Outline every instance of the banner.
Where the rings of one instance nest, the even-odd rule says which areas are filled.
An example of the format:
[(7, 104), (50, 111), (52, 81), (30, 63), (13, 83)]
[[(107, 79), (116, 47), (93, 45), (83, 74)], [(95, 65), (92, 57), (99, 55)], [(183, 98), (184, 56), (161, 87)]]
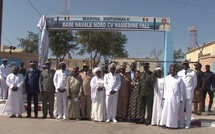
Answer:
[(41, 32), (41, 39), (39, 39), (39, 52), (38, 50), (39, 54), (38, 65), (38, 69), (40, 69), (41, 71), (42, 67), (42, 66), (48, 58), (49, 42), (48, 32), (46, 28), (47, 26), (45, 25), (47, 25), (46, 21), (46, 17), (43, 15), (37, 25), (37, 26)]
[(157, 31), (170, 31), (170, 20), (169, 18), (153, 17), (145, 17), (125, 16), (68, 16), (62, 15), (60, 16), (48, 16), (46, 17), (47, 23), (47, 29), (62, 29), (83, 30), (106, 30), (127, 31), (136, 31), (140, 30)]

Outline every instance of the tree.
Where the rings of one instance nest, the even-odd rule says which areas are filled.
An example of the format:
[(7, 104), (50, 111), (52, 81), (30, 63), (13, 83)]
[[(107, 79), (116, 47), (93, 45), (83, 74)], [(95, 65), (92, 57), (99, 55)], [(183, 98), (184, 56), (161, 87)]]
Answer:
[(93, 31), (78, 31), (77, 34), (78, 38), (77, 39), (77, 43), (81, 44), (81, 48), (79, 52), (76, 54), (82, 55), (86, 54), (90, 54), (91, 66), (93, 67), (97, 66), (100, 62), (101, 58), (103, 57), (105, 61), (109, 60), (109, 58), (114, 59), (117, 57), (127, 57), (128, 55), (126, 50), (124, 44), (127, 43), (127, 39), (125, 35), (123, 35), (119, 32), (111, 32)]
[(183, 67), (180, 61), (184, 59), (186, 55), (185, 56), (185, 52), (184, 54), (180, 48), (178, 50), (174, 50), (174, 62), (176, 65), (176, 71), (179, 71), (183, 69)]
[(157, 62), (157, 66), (161, 67), (160, 66), (162, 65), (160, 61), (159, 63), (160, 59), (159, 59), (163, 52), (163, 50), (162, 49), (158, 50), (155, 48), (150, 52), (150, 55), (155, 58)]
[(128, 57), (128, 53), (126, 49), (125, 50), (125, 45), (123, 44), (127, 43), (127, 39), (126, 36), (121, 34), (121, 32), (116, 32), (112, 33), (112, 43), (110, 45), (111, 50), (109, 54), (108, 52), (108, 55), (104, 55), (105, 58), (107, 59), (108, 56), (111, 60), (111, 62), (114, 62), (117, 57), (123, 58), (124, 57)]
[(23, 49), (23, 52), (30, 53), (38, 53), (38, 45), (39, 35), (34, 33), (30, 31), (28, 31), (28, 35), (27, 38), (23, 39), (25, 38), (17, 38), (17, 40), (21, 43), (17, 46), (20, 47)]
[(74, 50), (78, 50), (79, 48), (76, 46), (79, 45), (74, 43), (75, 39), (75, 37), (73, 35), (66, 31), (49, 31), (49, 45), (51, 52), (52, 55), (57, 57), (58, 60), (60, 57), (60, 61), (64, 60), (65, 56), (68, 54), (70, 58), (72, 58), (71, 53), (74, 53)]
[(183, 51), (179, 48), (178, 50), (174, 50), (174, 62), (176, 62), (185, 58), (186, 54), (182, 52)]

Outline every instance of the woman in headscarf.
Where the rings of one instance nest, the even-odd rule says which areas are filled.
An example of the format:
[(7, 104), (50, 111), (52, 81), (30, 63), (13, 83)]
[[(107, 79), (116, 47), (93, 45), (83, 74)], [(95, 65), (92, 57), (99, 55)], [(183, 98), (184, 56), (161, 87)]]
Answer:
[(135, 73), (134, 80), (131, 81), (130, 94), (129, 104), (128, 113), (128, 118), (131, 122), (135, 122), (135, 123), (139, 122), (140, 118), (141, 118), (140, 113), (140, 102), (138, 94), (139, 83), (140, 71), (136, 71)]
[(94, 76), (91, 80), (90, 84), (91, 88), (91, 94), (92, 106), (91, 117), (93, 121), (98, 121), (100, 122), (105, 121), (106, 114), (105, 113), (105, 95), (104, 80), (101, 74), (102, 69), (99, 67), (97, 67), (93, 69)]

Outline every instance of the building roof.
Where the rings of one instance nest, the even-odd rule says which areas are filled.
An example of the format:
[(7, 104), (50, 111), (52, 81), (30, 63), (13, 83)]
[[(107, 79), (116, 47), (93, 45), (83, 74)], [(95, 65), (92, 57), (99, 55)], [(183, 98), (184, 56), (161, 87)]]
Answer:
[(206, 43), (205, 46), (204, 45), (204, 44), (200, 46), (187, 51), (186, 54), (188, 54), (198, 50), (201, 48), (203, 48), (203, 46), (206, 47), (211, 46), (209, 45), (214, 45), (215, 44), (215, 40), (213, 40), (211, 41)]

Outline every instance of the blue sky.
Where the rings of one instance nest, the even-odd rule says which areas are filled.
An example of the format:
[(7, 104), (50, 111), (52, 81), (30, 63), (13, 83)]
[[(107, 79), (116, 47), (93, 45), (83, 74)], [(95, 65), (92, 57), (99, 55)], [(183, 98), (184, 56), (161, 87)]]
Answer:
[[(188, 28), (193, 25), (197, 27), (198, 33), (198, 42), (200, 45), (204, 43), (215, 39), (214, 33), (215, 29), (215, 1), (213, 0), (145, 0), (70, 0), (70, 15), (100, 15), (129, 16), (152, 17), (170, 17), (171, 21), (171, 30), (174, 35), (174, 48), (176, 49), (181, 48), (185, 53), (190, 44), (190, 34)], [(12, 45), (17, 46), (19, 42), (15, 39), (19, 38), (23, 38), (27, 37), (27, 31), (32, 31), (36, 33), (40, 33), (36, 26), (40, 18), (40, 16), (33, 8), (29, 3), (28, 0), (4, 0), (3, 18), (2, 37), (2, 44), (7, 45)], [(154, 32), (144, 31), (132, 32), (121, 32), (127, 35), (128, 41), (126, 48), (130, 57), (150, 57), (150, 53), (154, 48), (159, 49), (163, 49), (164, 45), (164, 34), (161, 32)], [(35, 7), (41, 14), (50, 15), (60, 15), (62, 11), (62, 0), (30, 0)], [(80, 58), (80, 56), (74, 55), (73, 58)]]

